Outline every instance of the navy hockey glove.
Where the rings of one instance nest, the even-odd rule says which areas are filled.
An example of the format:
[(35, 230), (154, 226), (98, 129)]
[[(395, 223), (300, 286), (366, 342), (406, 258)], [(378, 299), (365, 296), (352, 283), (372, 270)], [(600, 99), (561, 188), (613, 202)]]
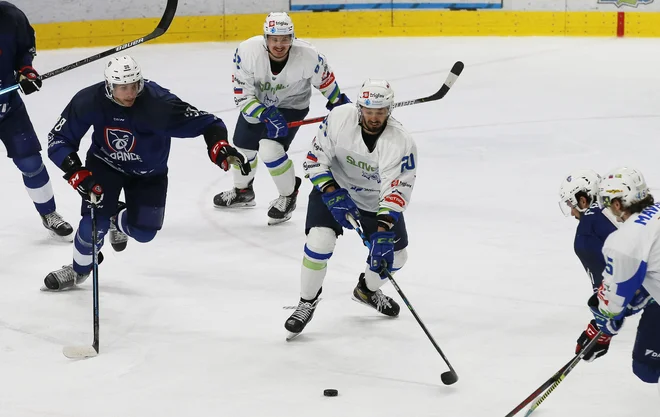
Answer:
[(326, 104), (326, 108), (330, 111), (336, 107), (345, 104), (351, 103), (351, 100), (343, 93), (341, 93), (338, 98), (336, 102), (334, 104), (329, 101)]
[[(612, 336), (604, 334), (602, 334), (598, 339), (595, 346), (583, 357), (583, 360), (590, 362), (606, 354), (608, 350)], [(575, 354), (580, 353), (589, 342), (596, 336), (599, 331), (595, 320), (591, 320), (585, 331), (584, 330), (577, 340), (577, 345), (575, 350)]]
[(39, 75), (35, 69), (30, 66), (26, 66), (21, 68), (18, 72), (18, 82), (20, 90), (22, 91), (24, 95), (28, 95), (37, 91), (39, 91), (42, 85), (42, 81), (39, 77)]
[(395, 232), (376, 232), (371, 235), (370, 264), (370, 270), (376, 272), (380, 273), (385, 265), (391, 273), (394, 261), (394, 248)]
[(627, 307), (625, 316), (628, 317), (638, 313), (644, 309), (648, 304), (656, 302), (655, 301), (644, 287), (640, 287), (640, 289), (636, 291), (635, 295), (630, 302)]
[(358, 221), (360, 218), (360, 212), (346, 189), (342, 188), (338, 188), (331, 192), (324, 192), (321, 196), (324, 202), (337, 222), (343, 227), (349, 229), (353, 229), (353, 227), (346, 217), (348, 215), (352, 216), (354, 220)]
[(94, 204), (99, 204), (103, 199), (104, 194), (101, 185), (95, 182), (91, 172), (84, 167), (79, 167), (78, 169), (64, 175), (64, 177), (68, 182), (81, 196), (84, 200)]
[(244, 155), (235, 148), (231, 146), (224, 140), (220, 140), (209, 148), (209, 156), (212, 162), (221, 167), (225, 171), (229, 170), (230, 165), (234, 165), (241, 170), (242, 175), (247, 175), (250, 173), (251, 169), (250, 165), (245, 155)]
[(263, 111), (259, 117), (260, 121), (266, 124), (268, 138), (273, 139), (284, 137), (288, 135), (288, 130), (287, 121), (284, 117), (279, 111), (276, 107), (272, 106)]

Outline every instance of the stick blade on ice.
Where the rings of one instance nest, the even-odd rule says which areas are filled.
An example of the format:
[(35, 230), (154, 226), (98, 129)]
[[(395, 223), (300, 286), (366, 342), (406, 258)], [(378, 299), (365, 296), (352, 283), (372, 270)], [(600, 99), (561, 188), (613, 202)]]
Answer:
[(93, 346), (87, 345), (89, 346), (65, 346), (63, 349), (63, 353), (67, 358), (74, 359), (84, 359), (94, 357), (98, 355), (98, 353)]

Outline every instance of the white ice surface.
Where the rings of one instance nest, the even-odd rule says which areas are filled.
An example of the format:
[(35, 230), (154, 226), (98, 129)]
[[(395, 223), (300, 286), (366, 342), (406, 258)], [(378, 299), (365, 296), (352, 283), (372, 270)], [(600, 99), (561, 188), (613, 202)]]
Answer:
[[(414, 134), (419, 150), (419, 173), (412, 203), (406, 214), (410, 242), (408, 263), (396, 279), (458, 372), (460, 381), (448, 388), (439, 380), (446, 367), (406, 308), (395, 321), (350, 301), (350, 295), (367, 254), (356, 235), (347, 230), (330, 262), (322, 300), (312, 322), (299, 338), (286, 344), (283, 323), (291, 312), (281, 307), (297, 304), (309, 181), (304, 181), (294, 219), (276, 227), (266, 226), (267, 205), (277, 192), (262, 164), (256, 178), (257, 208), (244, 211), (218, 211), (212, 207), (213, 195), (232, 186), (231, 178), (208, 161), (203, 139), (174, 139), (170, 161), (170, 183), (164, 228), (149, 245), (130, 241), (127, 252), (114, 253), (108, 244), (100, 271), (101, 355), (74, 362), (62, 356), (63, 345), (92, 343), (91, 281), (68, 293), (39, 292), (45, 274), (71, 261), (71, 246), (50, 241), (23, 187), (20, 175), (9, 159), (0, 163), (3, 220), (0, 224), (0, 371), (0, 417), (126, 417), (215, 416), (498, 417), (506, 414), (572, 357), (576, 339), (591, 316), (585, 304), (590, 292), (589, 281), (572, 249), (576, 221), (563, 217), (557, 205), (558, 185), (573, 168), (592, 168), (602, 172), (621, 164), (641, 169), (653, 189), (660, 180), (658, 133), (660, 129), (660, 40), (548, 38), (399, 38), (313, 41), (329, 58), (343, 91), (354, 97), (361, 82), (368, 77), (389, 79), (400, 101), (436, 92), (454, 61), (462, 60), (467, 67), (449, 94), (440, 102), (397, 109), (394, 115)], [(542, 416), (660, 416), (657, 387), (640, 382), (631, 372), (631, 354), (637, 321), (634, 317), (614, 341), (608, 355), (593, 363), (581, 363), (533, 415)], [(238, 113), (234, 110), (230, 77), (234, 43), (142, 46), (130, 50), (146, 75), (198, 107), (223, 117), (231, 133)], [(103, 60), (44, 81), (43, 91), (25, 99), (42, 144), (60, 112), (76, 91), (102, 79)], [(77, 227), (80, 201), (53, 164), (47, 161), (60, 212)], [(102, 50), (41, 51), (34, 64), (43, 73)], [(301, 128), (290, 152), (298, 171), (316, 126)], [(309, 117), (325, 114), (324, 99), (315, 92)], [(338, 398), (323, 398), (323, 388), (338, 388)], [(399, 299), (389, 283), (384, 292)]]

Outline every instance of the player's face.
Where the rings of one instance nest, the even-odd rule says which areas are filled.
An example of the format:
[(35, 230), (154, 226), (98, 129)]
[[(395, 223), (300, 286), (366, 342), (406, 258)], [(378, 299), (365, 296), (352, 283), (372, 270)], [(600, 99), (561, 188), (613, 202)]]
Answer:
[(277, 61), (284, 60), (287, 56), (292, 44), (292, 39), (291, 35), (270, 35), (266, 37), (267, 39), (267, 47), (271, 58)]
[(382, 108), (376, 109), (361, 107), (362, 119), (362, 128), (368, 133), (374, 134), (379, 133), (383, 129), (389, 115), (389, 111), (388, 108)]
[(139, 86), (139, 82), (128, 84), (115, 84), (113, 87), (113, 95), (116, 101), (122, 105), (127, 107), (131, 107), (133, 105), (138, 94)]

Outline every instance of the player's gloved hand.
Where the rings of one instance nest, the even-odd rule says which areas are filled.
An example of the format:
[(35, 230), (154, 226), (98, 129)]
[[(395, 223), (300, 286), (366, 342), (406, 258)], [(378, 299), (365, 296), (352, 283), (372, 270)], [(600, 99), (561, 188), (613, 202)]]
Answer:
[(358, 221), (360, 218), (359, 210), (346, 189), (342, 188), (338, 188), (331, 192), (324, 192), (321, 196), (324, 202), (337, 222), (343, 227), (349, 229), (353, 229), (353, 227), (347, 219), (347, 215), (352, 216), (354, 220)]
[(598, 292), (595, 292), (588, 301), (588, 305), (591, 310), (598, 329), (604, 331), (602, 332), (607, 335), (612, 336), (617, 335), (623, 324), (624, 318), (611, 317), (602, 312), (599, 308)]
[(212, 162), (221, 167), (226, 172), (232, 164), (241, 170), (242, 175), (247, 175), (251, 172), (251, 167), (245, 155), (232, 146), (230, 146), (226, 140), (221, 140), (216, 142), (213, 146), (209, 147), (209, 156)]
[[(610, 335), (602, 334), (598, 339), (595, 346), (583, 357), (583, 360), (590, 362), (606, 354), (608, 350), (612, 336)], [(598, 328), (595, 320), (591, 320), (585, 331), (584, 330), (577, 340), (577, 346), (576, 344), (575, 354), (580, 353), (584, 348), (598, 333)]]
[(626, 309), (625, 317), (631, 316), (638, 313), (644, 309), (648, 304), (656, 302), (655, 301), (644, 287), (640, 287), (636, 292)]
[(371, 243), (369, 267), (371, 271), (377, 272), (381, 272), (383, 266), (386, 266), (388, 271), (392, 271), (394, 260), (394, 246), (395, 232), (382, 232), (376, 232), (371, 235)]
[(98, 184), (93, 177), (91, 172), (84, 167), (79, 167), (74, 170), (64, 175), (64, 177), (68, 182), (81, 196), (84, 200), (94, 204), (99, 204), (103, 199), (104, 194), (101, 185)]
[(39, 91), (42, 85), (42, 81), (39, 77), (39, 75), (33, 67), (29, 66), (23, 66), (18, 72), (18, 82), (20, 90), (22, 91), (24, 95), (28, 95), (37, 91)]
[(351, 103), (351, 100), (343, 93), (341, 93), (335, 103), (331, 103), (329, 100), (326, 104), (326, 108), (330, 111), (334, 108), (341, 105)]
[(264, 110), (259, 117), (260, 121), (266, 124), (268, 138), (274, 139), (287, 136), (288, 134), (288, 130), (287, 121), (277, 108), (272, 106)]

